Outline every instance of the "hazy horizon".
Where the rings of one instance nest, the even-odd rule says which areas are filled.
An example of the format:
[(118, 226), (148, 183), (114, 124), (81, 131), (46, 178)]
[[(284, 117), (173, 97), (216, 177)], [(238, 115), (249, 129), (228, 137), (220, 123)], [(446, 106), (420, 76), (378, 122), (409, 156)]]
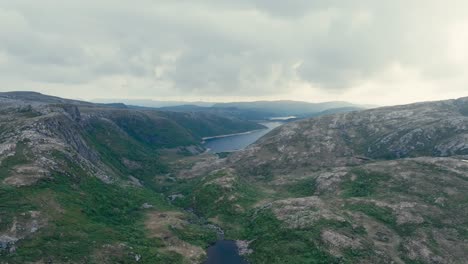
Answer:
[(102, 99), (142, 99), (164, 101), (180, 101), (229, 102), (287, 100), (311, 102), (346, 101), (358, 104), (394, 105), (425, 101), (450, 99), (468, 96), (468, 77), (463, 69), (468, 69), (468, 15), (463, 11), (468, 9), (468, 1), (452, 0), (450, 4), (436, 0), (394, 1), (384, 3), (367, 0), (348, 1), (255, 1), (202, 0), (197, 2), (160, 0), (156, 1), (81, 1), (73, 3), (54, 0), (35, 1), (27, 0), (10, 1), (0, 0), (0, 91), (29, 90), (56, 96), (92, 101)]
[(375, 104), (359, 103), (351, 101), (342, 100), (320, 101), (315, 101), (283, 99), (261, 100), (263, 99), (241, 100), (224, 101), (218, 100), (209, 101), (207, 100), (187, 100), (174, 98), (173, 100), (167, 99), (167, 100), (155, 98), (98, 98), (84, 99), (86, 98), (75, 97), (59, 96), (54, 94), (44, 93), (39, 91), (27, 90), (11, 90), (7, 91), (0, 91), (0, 92), (37, 92), (47, 96), (53, 96), (67, 99), (83, 101), (94, 103), (103, 103), (107, 104), (114, 103), (123, 103), (127, 105), (150, 107), (159, 107), (176, 106), (187, 105), (206, 106), (210, 107), (218, 103), (244, 103), (267, 102), (273, 102), (286, 101), (301, 103), (321, 104), (322, 103), (349, 103), (357, 107), (369, 108), (375, 108), (382, 107), (403, 105), (417, 103), (460, 99), (468, 96), (442, 99), (424, 100), (404, 103), (388, 104)]

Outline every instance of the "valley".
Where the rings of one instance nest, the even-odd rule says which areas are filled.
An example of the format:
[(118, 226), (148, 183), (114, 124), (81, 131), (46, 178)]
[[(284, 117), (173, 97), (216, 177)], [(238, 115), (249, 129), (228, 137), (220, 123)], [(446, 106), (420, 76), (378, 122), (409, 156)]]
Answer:
[[(466, 263), (468, 248), (468, 98), (327, 114), (283, 124), (261, 124), (242, 118), (237, 110), (230, 114), (208, 111), (165, 111), (154, 109), (140, 109), (70, 100), (33, 93), (0, 93), (0, 263), (204, 263), (209, 255), (208, 264), (220, 254), (226, 254), (237, 263), (242, 263), (237, 253), (250, 263)], [(257, 132), (208, 140), (201, 145), (203, 138), (253, 131)]]

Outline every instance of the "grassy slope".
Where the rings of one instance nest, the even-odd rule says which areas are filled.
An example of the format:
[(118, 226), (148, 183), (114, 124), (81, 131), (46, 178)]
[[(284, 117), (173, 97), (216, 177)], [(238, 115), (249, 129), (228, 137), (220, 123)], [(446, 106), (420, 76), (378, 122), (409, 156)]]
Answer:
[(121, 261), (128, 262), (137, 254), (141, 255), (145, 263), (166, 262), (182, 262), (182, 257), (175, 254), (162, 254), (155, 249), (162, 243), (156, 240), (147, 238), (142, 224), (144, 215), (141, 205), (146, 202), (152, 204), (159, 210), (170, 210), (170, 206), (158, 195), (148, 190), (140, 188), (122, 187), (104, 183), (97, 179), (88, 175), (78, 167), (64, 158), (56, 158), (67, 173), (54, 173), (53, 177), (30, 187), (14, 188), (1, 186), (2, 208), (1, 213), (3, 218), (32, 210), (39, 210), (47, 219), (47, 226), (41, 229), (28, 239), (20, 241), (16, 252), (2, 257), (12, 263), (21, 263), (40, 260), (50, 260), (54, 262), (100, 263), (95, 257), (96, 250), (101, 250), (104, 245), (116, 245), (122, 242), (126, 245), (122, 253), (114, 256), (110, 255), (108, 261), (112, 262), (113, 256)]
[[(232, 184), (226, 186), (226, 180), (215, 181), (232, 176), (222, 171), (204, 177), (176, 183), (170, 191), (186, 195), (183, 199), (176, 200), (175, 204), (181, 207), (192, 207), (198, 212), (220, 225), (225, 230), (227, 239), (233, 239), (254, 240), (251, 246), (254, 250), (254, 254), (250, 255), (248, 259), (254, 263), (337, 263), (339, 261), (329, 255), (314, 242), (320, 235), (319, 229), (315, 228), (304, 230), (293, 231), (287, 228), (268, 210), (258, 211), (254, 208), (255, 203), (271, 196), (261, 191), (260, 182), (253, 183), (241, 177), (233, 176)], [(283, 189), (281, 193), (275, 193), (274, 196), (298, 196), (310, 194), (310, 190), (304, 186), (313, 187), (313, 180), (307, 179), (291, 185)], [(337, 224), (332, 222), (324, 222), (323, 226)]]

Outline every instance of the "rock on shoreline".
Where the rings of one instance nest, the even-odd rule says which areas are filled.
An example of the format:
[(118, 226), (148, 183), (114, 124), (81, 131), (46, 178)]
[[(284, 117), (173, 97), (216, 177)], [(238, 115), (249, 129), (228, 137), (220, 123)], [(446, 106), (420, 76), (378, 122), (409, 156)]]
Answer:
[(249, 248), (250, 243), (254, 241), (253, 240), (251, 241), (241, 240), (237, 240), (235, 241), (239, 252), (239, 255), (244, 256), (244, 255), (248, 255), (254, 252), (253, 251), (253, 250)]

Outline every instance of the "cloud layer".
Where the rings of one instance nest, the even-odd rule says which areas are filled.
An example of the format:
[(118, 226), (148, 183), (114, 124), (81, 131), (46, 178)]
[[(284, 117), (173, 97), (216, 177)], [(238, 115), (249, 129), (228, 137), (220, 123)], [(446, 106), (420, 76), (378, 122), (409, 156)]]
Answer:
[(36, 90), (62, 96), (86, 98), (134, 98), (228, 100), (277, 99), (282, 98), (314, 101), (347, 100), (365, 103), (389, 104), (464, 96), (468, 95), (468, 31), (468, 2), (460, 0), (442, 1), (437, 0), (389, 1), (358, 0), (352, 1), (315, 1), (245, 0), (229, 1), (223, 0), (175, 1), (171, 0), (109, 1), (51, 1), (0, 0), (0, 91), (15, 90)]

